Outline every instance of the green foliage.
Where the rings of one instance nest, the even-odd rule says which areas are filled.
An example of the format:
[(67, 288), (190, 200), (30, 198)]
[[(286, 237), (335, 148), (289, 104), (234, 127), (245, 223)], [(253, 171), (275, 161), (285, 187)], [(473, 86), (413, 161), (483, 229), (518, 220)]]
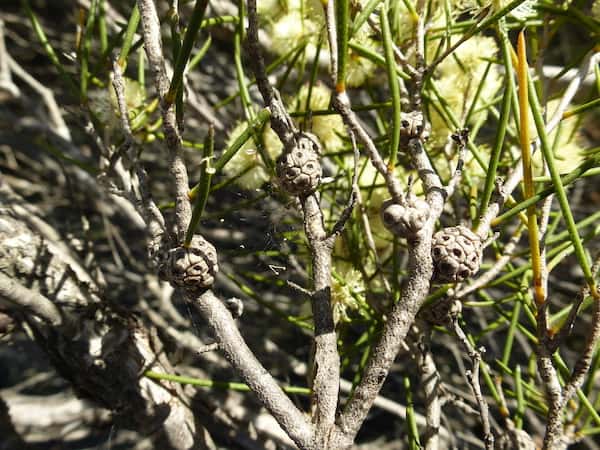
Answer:
[[(511, 238), (518, 243), (505, 267), (463, 300), (465, 326), (474, 345), (490, 347), (481, 366), (485, 395), (492, 398), (491, 413), (513, 418), (516, 426), (527, 429), (528, 412), (544, 417), (547, 407), (532, 350), (539, 344), (535, 306), (530, 289), (534, 272), (520, 213), (527, 208), (542, 215), (541, 201), (556, 193), (559, 207), (549, 210), (547, 230), (539, 242), (546, 254), (552, 331), (558, 333), (565, 323), (575, 292), (564, 296), (554, 290), (566, 276), (579, 286), (585, 281), (596, 295), (590, 255), (598, 246), (599, 214), (571, 200), (571, 186), (595, 186), (600, 164), (598, 142), (587, 142), (582, 131), (590, 119), (596, 121), (600, 79), (597, 66), (593, 90), (586, 86), (561, 118), (578, 117), (578, 127), (567, 139), (568, 146), (554, 145), (545, 129), (552, 115), (546, 106), (566, 93), (566, 83), (541, 78), (540, 67), (557, 64), (575, 73), (600, 37), (600, 18), (592, 16), (585, 2), (523, 2), (427, 1), (420, 12), (416, 1), (338, 1), (338, 80), (331, 86), (323, 4), (315, 0), (274, 0), (259, 3), (261, 21), (272, 41), (266, 50), (268, 69), (299, 127), (310, 129), (323, 141), (327, 178), (319, 189), (328, 229), (339, 217), (352, 186), (353, 162), (350, 138), (329, 104), (332, 88), (346, 90), (391, 169), (406, 186), (413, 180), (412, 192), (424, 197), (423, 188), (404, 153), (397, 153), (400, 144), (401, 110), (409, 111), (418, 99), (433, 128), (425, 149), (442, 181), (449, 181), (458, 161), (449, 136), (458, 129), (471, 129), (462, 181), (447, 205), (442, 224), (478, 224), (494, 197), (497, 177), (505, 177), (520, 164), (519, 133), (528, 122), (519, 111), (513, 51), (517, 31), (525, 28), (530, 65), (528, 106), (536, 126), (526, 130), (538, 144), (549, 173), (533, 165), (529, 199), (517, 191), (492, 224), (499, 236), (486, 252), (481, 277), (508, 251)], [(270, 228), (277, 242), (266, 250), (254, 248), (246, 254), (265, 265), (282, 266), (282, 271), (254, 269), (228, 275), (244, 294), (284, 330), (311, 331), (308, 298), (282, 283), (282, 276), (303, 285), (310, 279), (299, 268), (310, 267), (310, 255), (299, 218), (274, 181), (273, 161), (282, 149), (265, 127), (270, 114), (253, 93), (254, 82), (243, 49), (245, 13), (241, 7), (238, 16), (204, 17), (208, 1), (196, 1), (176, 12), (170, 40), (178, 50), (170, 62), (174, 69), (167, 101), (185, 100), (186, 81), (215, 61), (213, 47), (219, 33), (227, 32), (233, 41), (229, 64), (237, 88), (212, 105), (217, 115), (234, 116), (243, 124), (234, 135), (234, 120), (212, 138), (205, 123), (198, 129), (185, 128), (184, 144), (189, 162), (202, 158), (199, 173), (189, 194), (196, 203), (187, 241), (198, 227), (210, 226), (210, 219), (244, 215), (258, 208), (274, 208), (268, 218), (280, 222)], [(381, 177), (362, 153), (357, 169), (360, 201), (334, 248), (332, 298), (344, 375), (356, 384), (390, 305), (397, 299), (407, 268), (404, 256), (407, 243), (392, 236), (382, 225), (379, 207), (389, 196)], [(88, 11), (74, 63), (66, 60), (56, 51), (27, 1), (22, 2), (45, 53), (73, 95), (79, 98), (106, 145), (121, 146), (117, 109), (111, 93), (109, 55), (119, 48), (118, 63), (129, 77), (128, 112), (134, 137), (144, 153), (156, 150), (152, 143), (162, 140), (156, 93), (145, 84), (146, 66), (135, 34), (140, 20), (137, 6), (123, 12), (128, 19), (117, 32), (106, 28), (103, 1), (97, 0)], [(594, 382), (600, 362), (596, 351), (591, 372), (564, 417), (581, 436), (600, 433), (599, 392)], [(408, 379), (416, 376), (412, 364), (402, 363), (398, 371), (404, 379), (408, 409), (407, 433), (411, 448), (421, 448), (414, 413), (420, 409), (418, 385)], [(573, 366), (572, 352), (578, 346), (568, 339), (554, 354), (565, 380)], [(443, 350), (448, 331), (440, 326), (433, 334), (434, 354), (441, 364), (457, 365)], [(455, 286), (435, 286), (426, 305), (434, 304)], [(424, 61), (417, 60), (417, 40), (420, 20), (424, 22)], [(261, 292), (282, 292), (294, 301), (280, 305)], [(63, 154), (63, 162), (80, 165), (93, 174), (103, 170)], [(146, 373), (150, 377), (192, 384), (190, 379)], [(583, 302), (578, 321), (587, 319), (591, 298)], [(262, 169), (249, 189), (242, 177)], [(565, 158), (572, 166), (563, 173), (554, 161)], [(246, 389), (233, 384), (206, 384), (231, 389)], [(412, 76), (421, 69), (424, 77), (419, 85)], [(180, 21), (185, 30), (182, 44), (177, 31)], [(238, 204), (220, 199), (240, 195)], [(580, 29), (578, 35), (567, 28), (575, 22)], [(369, 20), (370, 13), (379, 14), (378, 20)], [(592, 198), (584, 192), (584, 203)]]

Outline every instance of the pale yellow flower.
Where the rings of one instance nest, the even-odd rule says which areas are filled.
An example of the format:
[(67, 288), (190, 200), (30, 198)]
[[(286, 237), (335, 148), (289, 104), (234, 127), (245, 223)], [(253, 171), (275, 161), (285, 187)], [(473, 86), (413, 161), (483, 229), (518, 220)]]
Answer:
[[(236, 183), (243, 188), (250, 190), (257, 189), (270, 179), (270, 175), (252, 138), (249, 138), (242, 146), (231, 159), (223, 168), (224, 175), (231, 177), (236, 177)], [(241, 135), (248, 125), (248, 122), (242, 122), (235, 127), (230, 133), (227, 142), (227, 148)], [(265, 145), (265, 148), (270, 157), (274, 159), (281, 153), (282, 146), (271, 145), (269, 146)], [(262, 134), (263, 140), (267, 135), (269, 140), (273, 140), (269, 133), (273, 133), (268, 125)]]
[[(557, 168), (560, 173), (566, 173), (576, 168), (583, 160), (583, 147), (581, 144), (582, 137), (578, 131), (578, 119), (576, 115), (562, 120), (557, 128), (551, 132), (548, 136), (549, 145), (554, 149), (555, 163)], [(548, 102), (547, 109), (547, 116), (551, 118), (558, 106), (561, 100), (558, 99)], [(542, 160), (542, 153), (539, 149), (534, 156), (533, 161), (541, 174)], [(532, 116), (529, 121), (533, 124), (532, 137), (538, 136)]]
[[(346, 85), (349, 87), (358, 87), (365, 83), (368, 78), (372, 76), (375, 71), (376, 67), (375, 63), (368, 59), (359, 55), (351, 49), (349, 49), (349, 57), (347, 58), (346, 75)], [(352, 41), (376, 53), (381, 47), (378, 42), (371, 38), (369, 25), (366, 22), (361, 28), (356, 31), (352, 37)]]
[(280, 0), (257, 0), (257, 11), (260, 17), (266, 17), (271, 20), (279, 14), (281, 13), (282, 9), (283, 2)]
[(600, 21), (600, 0), (595, 0), (592, 6), (591, 10), (591, 14), (594, 19)]
[[(111, 132), (120, 127), (120, 114), (116, 94), (111, 83), (107, 88), (103, 89), (91, 90), (88, 95), (90, 108), (96, 114), (98, 118), (105, 126)], [(143, 86), (135, 80), (124, 77), (124, 91), (127, 110), (131, 115), (144, 104), (145, 98), (145, 91)]]
[[(274, 7), (272, 11), (267, 10), (270, 0), (265, 5), (265, 9), (262, 15), (268, 19), (267, 28), (268, 34), (271, 38), (271, 50), (280, 56), (287, 53), (301, 44), (305, 44), (304, 55), (310, 62), (316, 57), (318, 41), (322, 43), (319, 60), (319, 64), (328, 66), (330, 59), (328, 44), (326, 37), (324, 8), (320, 0), (294, 0), (282, 1), (284, 8)], [(372, 75), (376, 68), (376, 64), (349, 49), (346, 84), (350, 87), (356, 87), (362, 85)], [(352, 37), (353, 41), (375, 52), (380, 46), (375, 40), (370, 37), (370, 27), (366, 22)], [(367, 3), (361, 0), (361, 3)]]
[[(435, 84), (441, 96), (454, 116), (461, 122), (471, 106), (478, 88), (482, 86), (479, 96), (469, 123), (473, 123), (486, 119), (488, 112), (483, 106), (491, 101), (498, 92), (502, 84), (498, 68), (493, 64), (484, 81), (483, 77), (488, 63), (487, 59), (495, 58), (498, 52), (498, 48), (493, 38), (489, 37), (474, 36), (463, 44), (451, 55), (444, 59), (437, 68), (435, 76)], [(445, 144), (450, 134), (455, 131), (447, 124), (436, 110), (432, 107), (430, 111), (431, 132), (430, 145), (441, 146)]]
[[(331, 115), (316, 115), (312, 117), (311, 132), (319, 138), (323, 147), (324, 153), (336, 151), (340, 150), (343, 144), (341, 136), (346, 135), (344, 124), (342, 118), (336, 113)], [(329, 108), (331, 96), (331, 90), (322, 84), (318, 83), (311, 89), (310, 106), (310, 110), (323, 110)], [(309, 89), (309, 85), (304, 85), (290, 103), (291, 110), (296, 111), (306, 111)]]
[(268, 31), (272, 41), (271, 49), (277, 54), (282, 55), (287, 53), (302, 43), (306, 43), (305, 52), (306, 57), (311, 60), (315, 57), (318, 42), (321, 37), (325, 43), (325, 18), (322, 5), (319, 0), (295, 0), (285, 2), (284, 14), (271, 18), (271, 25)]
[(350, 318), (348, 314), (348, 310), (359, 310), (360, 304), (356, 297), (362, 298), (362, 302), (364, 303), (365, 286), (361, 275), (359, 271), (355, 269), (339, 269), (337, 266), (333, 269), (337, 271), (340, 278), (332, 277), (331, 290), (331, 301), (333, 313), (334, 323), (345, 322), (350, 322)]

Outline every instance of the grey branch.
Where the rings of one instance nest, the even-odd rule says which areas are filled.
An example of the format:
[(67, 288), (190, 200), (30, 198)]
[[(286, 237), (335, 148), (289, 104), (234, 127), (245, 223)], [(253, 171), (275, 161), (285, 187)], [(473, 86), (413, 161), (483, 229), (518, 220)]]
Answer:
[(424, 322), (417, 320), (412, 332), (410, 342), (413, 354), (416, 361), (422, 387), (425, 395), (426, 411), (426, 429), (424, 437), (425, 445), (425, 450), (438, 450), (440, 447), (440, 435), (442, 404), (440, 397), (440, 390), (441, 378), (436, 366), (430, 347), (431, 331), (431, 326)]
[(257, 85), (265, 103), (265, 105), (271, 112), (270, 122), (272, 128), (278, 136), (285, 148), (289, 148), (294, 145), (294, 136), (296, 131), (294, 127), (293, 123), (282, 102), (277, 91), (272, 87), (268, 79), (258, 37), (258, 24), (256, 0), (248, 0), (248, 23), (246, 47), (249, 54)]
[[(311, 412), (316, 434), (315, 439), (316, 443), (325, 443), (334, 424), (338, 401), (340, 376), (340, 360), (337, 348), (337, 341), (331, 305), (331, 257), (334, 241), (349, 217), (354, 204), (354, 194), (329, 238), (324, 227), (318, 193), (313, 193), (307, 196), (300, 196), (304, 219), (304, 227), (311, 251), (313, 274), (313, 292), (311, 296), (315, 331), (314, 364), (311, 376), (312, 382)], [(271, 110), (271, 127), (275, 131), (286, 148), (295, 145), (296, 130), (276, 91), (272, 87), (267, 77), (258, 40), (258, 28), (256, 6), (256, 0), (248, 0), (248, 17), (247, 48), (252, 60), (256, 81), (266, 106)]]
[[(166, 231), (164, 217), (153, 200), (148, 187), (147, 176), (145, 170), (140, 161), (132, 154), (130, 158), (133, 166), (139, 187), (139, 197), (133, 192), (129, 193), (135, 197), (136, 203), (141, 214), (145, 221), (148, 232), (148, 247), (150, 255), (155, 255), (160, 248), (162, 239)], [(135, 140), (132, 134), (128, 114), (125, 95), (125, 87), (121, 68), (116, 59), (113, 62), (112, 80), (117, 99), (117, 103), (121, 119), (121, 124), (125, 137), (124, 152), (131, 151), (135, 144)]]
[(297, 445), (302, 448), (312, 448), (313, 436), (313, 428), (307, 418), (291, 401), (268, 372), (260, 363), (248, 347), (240, 333), (230, 312), (221, 301), (211, 291), (207, 291), (198, 298), (188, 298), (191, 303), (205, 319), (209, 328), (216, 338), (226, 358), (281, 426)]
[(165, 97), (169, 89), (170, 81), (167, 74), (166, 65), (162, 49), (162, 43), (159, 18), (153, 0), (138, 0), (138, 6), (140, 13), (143, 30), (144, 44), (150, 67), (154, 75), (157, 89), (161, 102), (161, 110), (163, 121), (163, 126), (170, 159), (169, 164), (170, 172), (175, 185), (175, 212), (178, 242), (182, 244), (191, 216), (191, 207), (188, 197), (189, 184), (187, 171), (182, 154), (182, 145), (180, 133), (177, 124), (174, 104), (167, 102)]
[(472, 346), (469, 340), (457, 321), (456, 317), (452, 322), (453, 329), (459, 341), (467, 353), (472, 363), (472, 370), (466, 372), (466, 377), (472, 389), (479, 408), (479, 412), (482, 424), (484, 437), (484, 442), (486, 450), (494, 450), (494, 438), (491, 429), (489, 414), (489, 408), (486, 400), (482, 393), (479, 375), (479, 369), (481, 362), (481, 352), (483, 348), (478, 351)]
[(25, 313), (32, 314), (54, 326), (61, 326), (63, 323), (63, 317), (60, 310), (47, 298), (38, 292), (27, 288), (14, 279), (0, 272), (0, 303), (7, 302), (9, 309), (13, 308), (25, 311)]
[(341, 115), (347, 127), (351, 129), (360, 142), (363, 144), (371, 162), (377, 171), (383, 176), (389, 191), (395, 202), (404, 205), (406, 201), (405, 196), (400, 184), (393, 171), (388, 169), (372, 139), (360, 123), (356, 115), (351, 108), (350, 100), (346, 92), (336, 92), (333, 99), (332, 104), (333, 108)]
[[(591, 329), (588, 333), (585, 345), (572, 371), (570, 378), (562, 390), (551, 356), (555, 350), (556, 345), (548, 345), (552, 343), (548, 338), (540, 344), (538, 367), (546, 388), (547, 394), (550, 402), (546, 430), (544, 438), (544, 449), (553, 449), (564, 443), (565, 437), (562, 428), (562, 417), (566, 404), (569, 400), (581, 386), (591, 366), (593, 356), (596, 345), (600, 337), (600, 308), (599, 303), (596, 299), (592, 316)], [(600, 267), (600, 253), (595, 259), (592, 269), (592, 274), (597, 274)], [(585, 286), (582, 290), (581, 297), (583, 299), (590, 294), (589, 286)], [(570, 328), (571, 324), (568, 320), (565, 328)], [(565, 337), (561, 333), (558, 342)], [(579, 305), (574, 305), (572, 309), (577, 310)]]
[[(0, 210), (0, 266), (3, 272), (0, 284), (8, 290), (3, 293), (9, 296), (19, 295), (18, 303), (31, 302), (31, 313), (24, 316), (34, 338), (49, 355), (51, 361), (71, 382), (80, 394), (111, 410), (120, 411), (128, 424), (142, 433), (151, 434), (157, 449), (168, 447), (174, 449), (207, 448), (206, 442), (200, 442), (207, 436), (182, 398), (173, 395), (170, 383), (157, 383), (139, 375), (148, 370), (165, 373), (165, 369), (159, 362), (146, 330), (132, 321), (131, 317), (123, 317), (98, 295), (98, 287), (80, 263), (64, 257), (60, 247), (32, 230), (18, 215), (13, 207), (19, 199), (15, 198), (2, 198), (3, 206)], [(30, 286), (27, 293), (14, 284), (5, 284), (7, 276), (18, 283), (27, 280)], [(49, 321), (38, 320), (34, 315), (46, 315)], [(68, 313), (72, 319), (59, 321), (57, 317), (64, 317)], [(118, 373), (119, 384), (110, 378)], [(43, 288), (45, 301), (39, 296)], [(46, 259), (44, 263), (40, 263), (40, 255)], [(92, 309), (96, 314), (88, 314)], [(35, 289), (39, 295), (33, 295)]]
[(304, 216), (305, 230), (311, 250), (312, 260), (314, 292), (311, 296), (315, 331), (314, 339), (315, 343), (312, 382), (313, 395), (312, 399), (313, 419), (316, 424), (317, 442), (322, 442), (334, 424), (339, 392), (340, 368), (340, 360), (337, 348), (337, 341), (331, 305), (331, 257), (334, 240), (327, 238), (323, 223), (323, 218), (318, 199), (315, 193), (301, 200)]

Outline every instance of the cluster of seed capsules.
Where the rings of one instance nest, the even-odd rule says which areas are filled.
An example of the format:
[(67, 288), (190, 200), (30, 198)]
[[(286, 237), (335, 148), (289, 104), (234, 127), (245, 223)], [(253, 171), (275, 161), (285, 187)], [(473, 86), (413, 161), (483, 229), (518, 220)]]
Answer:
[[(445, 227), (433, 235), (432, 246), (432, 259), (435, 267), (434, 280), (438, 282), (461, 282), (475, 275), (481, 265), (482, 243), (481, 238), (466, 226)], [(171, 281), (174, 285), (193, 291), (200, 291), (211, 287), (218, 271), (217, 253), (213, 245), (197, 234), (187, 247), (180, 246), (169, 250), (160, 264), (159, 273), (163, 279)], [(322, 177), (322, 169), (320, 161), (321, 148), (318, 138), (310, 133), (299, 132), (294, 135), (293, 145), (289, 145), (278, 159), (276, 165), (276, 173), (279, 184), (284, 191), (293, 196), (306, 196), (312, 194), (318, 187)], [(384, 202), (381, 209), (382, 222), (394, 235), (409, 240), (415, 240), (429, 218), (430, 207), (426, 201), (410, 194), (403, 205), (390, 200)]]
[[(200, 292), (211, 287), (218, 271), (217, 253), (215, 247), (200, 235), (195, 235), (188, 246), (179, 246), (168, 250), (159, 263), (159, 276), (177, 286), (185, 289), (190, 292)], [(317, 189), (321, 180), (322, 172), (320, 161), (320, 151), (321, 147), (317, 138), (309, 133), (300, 132), (294, 135), (294, 144), (284, 151), (277, 161), (276, 170), (280, 187), (290, 195), (299, 196), (309, 195)]]

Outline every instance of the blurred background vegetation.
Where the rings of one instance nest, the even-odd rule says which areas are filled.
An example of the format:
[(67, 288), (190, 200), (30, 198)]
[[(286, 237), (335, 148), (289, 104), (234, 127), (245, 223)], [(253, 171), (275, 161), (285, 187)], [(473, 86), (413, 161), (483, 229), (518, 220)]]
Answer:
[[(286, 445), (283, 437), (273, 435), (273, 424), (261, 422), (260, 406), (242, 386), (213, 383), (239, 381), (218, 353), (197, 354), (198, 342), (211, 342), (201, 322), (171, 289), (160, 284), (147, 268), (143, 227), (107, 198), (116, 187), (106, 174), (108, 149), (118, 149), (124, 139), (110, 77), (113, 56), (125, 71), (127, 106), (140, 160), (148, 171), (152, 193), (163, 211), (171, 213), (173, 199), (157, 97), (142, 46), (134, 3), (103, 0), (55, 1), (31, 0), (0, 5), (6, 54), (11, 58), (11, 78), (0, 85), (0, 169), (3, 179), (41, 213), (104, 286), (104, 299), (136, 314), (144, 324), (155, 327), (166, 343), (178, 374), (195, 378), (204, 397), (231, 420), (230, 427), (246, 430), (267, 448)], [(215, 126), (215, 174), (199, 230), (218, 248), (221, 270), (216, 289), (221, 295), (242, 297), (246, 309), (238, 324), (257, 356), (280, 382), (299, 388), (294, 401), (305, 405), (312, 325), (309, 299), (289, 286), (288, 280), (309, 289), (310, 258), (295, 200), (284, 195), (274, 180), (274, 162), (282, 147), (266, 122), (243, 48), (245, 15), (243, 2), (211, 1), (187, 66), (182, 99), (177, 100), (191, 182), (198, 183), (209, 122)], [(471, 132), (462, 182), (446, 207), (442, 225), (474, 224), (487, 203), (496, 179), (520, 163), (518, 110), (510, 48), (515, 46), (517, 31), (527, 28), (528, 53), (538, 97), (550, 119), (567, 87), (592, 52), (600, 50), (600, 1), (528, 1), (480, 30), (475, 28), (509, 4), (501, 1), (429, 0), (421, 3), (426, 21), (425, 56), (428, 65), (465, 36), (466, 41), (437, 65), (422, 85), (423, 108), (432, 126), (426, 148), (442, 181), (448, 181), (458, 160), (449, 134), (467, 126)], [(461, 324), (474, 346), (486, 348), (481, 369), (483, 391), (490, 405), (493, 427), (504, 428), (507, 418), (529, 432), (540, 445), (547, 407), (537, 370), (535, 306), (529, 290), (532, 274), (526, 227), (516, 210), (524, 197), (518, 189), (494, 226), (499, 235), (485, 254), (482, 275), (517, 241), (510, 261), (498, 274), (462, 300)], [(351, 144), (340, 117), (330, 109), (329, 59), (322, 3), (316, 0), (266, 0), (258, 3), (269, 74), (298, 126), (317, 135), (323, 143), (324, 181), (320, 189), (328, 226), (336, 222), (351, 189), (353, 165)], [(361, 197), (349, 224), (335, 246), (332, 295), (346, 395), (359, 376), (390, 304), (395, 301), (406, 269), (405, 244), (384, 229), (378, 210), (389, 196), (382, 179), (363, 155), (358, 166)], [(31, 448), (147, 448), (148, 443), (134, 432), (121, 429), (110, 413), (77, 398), (19, 323), (2, 316), (0, 396), (12, 413), (15, 427)], [(568, 188), (569, 204), (587, 253), (595, 255), (600, 247), (599, 120), (600, 71), (596, 63), (550, 140), (561, 175), (583, 167)], [(383, 1), (352, 0), (347, 82), (353, 105), (385, 157), (389, 158), (392, 103), (379, 23), (371, 14)], [(406, 413), (420, 424), (425, 400), (409, 345), (397, 359), (381, 394), (386, 400), (372, 410), (358, 437), (359, 448), (417, 448), (419, 439), (407, 427)], [(430, 346), (442, 381), (443, 425), (452, 448), (482, 448), (479, 416), (465, 374), (470, 364), (456, 338), (443, 326), (434, 326)], [(555, 201), (544, 240), (548, 261), (552, 327), (559, 329), (584, 281), (572, 240)], [(578, 448), (597, 449), (600, 430), (599, 359), (597, 351), (588, 380), (569, 405), (564, 417)], [(172, 66), (195, 2), (158, 1), (165, 54)], [(391, 38), (408, 64), (415, 64), (415, 1), (390, 2)], [(574, 364), (590, 326), (589, 300), (555, 359), (564, 376)], [(416, 88), (399, 64), (401, 109), (408, 112)], [(219, 448), (246, 448), (219, 425), (213, 428)], [(399, 155), (394, 169), (401, 180), (417, 179), (405, 155)], [(534, 160), (536, 191), (551, 187), (538, 154)], [(428, 304), (444, 299), (452, 285), (434, 286)], [(419, 181), (414, 183), (414, 193), (423, 195)], [(508, 116), (503, 110), (503, 99), (508, 95)], [(28, 417), (23, 410), (40, 410)], [(497, 168), (489, 162), (497, 154)]]

